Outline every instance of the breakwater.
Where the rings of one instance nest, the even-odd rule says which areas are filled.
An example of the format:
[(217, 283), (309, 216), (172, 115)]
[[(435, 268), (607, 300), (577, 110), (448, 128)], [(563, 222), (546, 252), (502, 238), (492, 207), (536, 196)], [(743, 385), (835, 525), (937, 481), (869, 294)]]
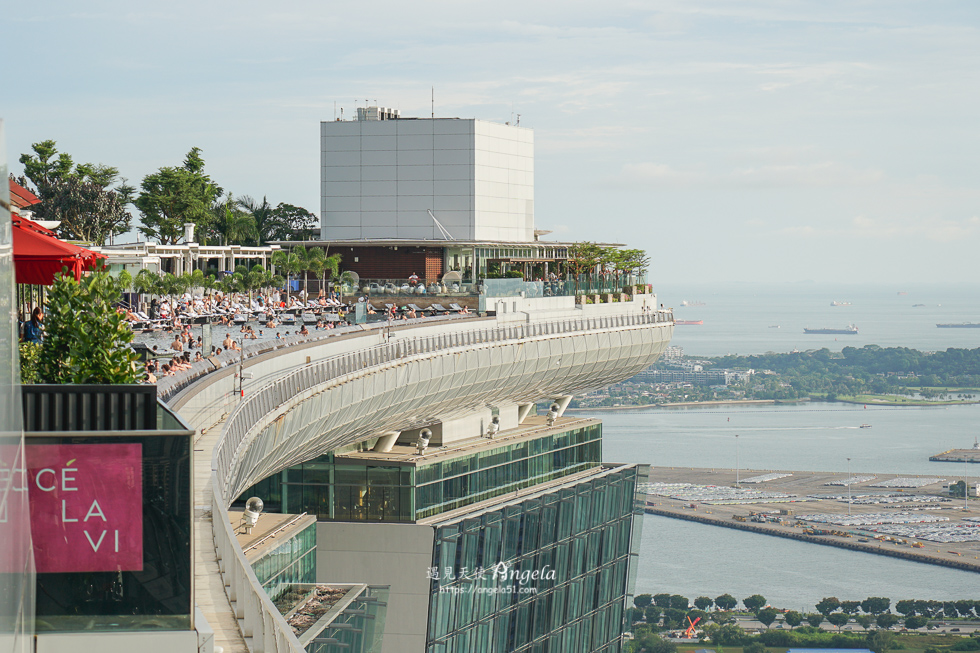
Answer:
[(939, 454), (928, 457), (931, 462), (957, 462), (980, 463), (980, 449), (974, 448), (972, 449), (951, 449)]

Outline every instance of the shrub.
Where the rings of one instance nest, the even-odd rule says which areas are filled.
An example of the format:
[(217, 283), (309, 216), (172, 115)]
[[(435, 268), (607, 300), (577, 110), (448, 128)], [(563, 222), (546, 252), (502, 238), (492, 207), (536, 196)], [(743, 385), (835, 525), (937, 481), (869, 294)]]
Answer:
[(20, 372), (21, 382), (25, 384), (32, 384), (40, 382), (39, 367), (39, 361), (42, 345), (36, 342), (25, 342), (20, 344)]
[(137, 356), (128, 346), (133, 338), (133, 333), (126, 322), (124, 313), (117, 312), (114, 305), (120, 297), (119, 284), (103, 269), (94, 272), (78, 281), (67, 275), (57, 275), (48, 295), (45, 325), (45, 339), (40, 351), (38, 368), (40, 381), (46, 383), (73, 383), (131, 384), (138, 382)]

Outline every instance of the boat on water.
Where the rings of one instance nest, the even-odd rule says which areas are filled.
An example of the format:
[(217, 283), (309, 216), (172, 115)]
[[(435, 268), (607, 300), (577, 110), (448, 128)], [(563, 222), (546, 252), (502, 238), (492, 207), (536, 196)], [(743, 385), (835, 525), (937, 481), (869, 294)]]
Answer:
[(939, 328), (980, 328), (980, 323), (965, 322), (967, 323), (939, 323), (935, 325)]
[(703, 325), (703, 320), (675, 320), (674, 323), (676, 325)]
[(859, 428), (865, 429), (866, 428), (871, 428), (871, 425), (866, 423), (862, 423)]
[(853, 324), (843, 328), (804, 328), (804, 334), (837, 334), (854, 335), (858, 334), (858, 328)]
[(833, 300), (830, 305), (833, 306), (851, 306), (852, 302)]
[(768, 328), (772, 329), (773, 328), (777, 329), (780, 328), (780, 325), (770, 325)]
[(702, 307), (706, 305), (704, 302), (698, 301), (690, 301), (684, 300), (681, 302), (681, 306), (690, 307)]

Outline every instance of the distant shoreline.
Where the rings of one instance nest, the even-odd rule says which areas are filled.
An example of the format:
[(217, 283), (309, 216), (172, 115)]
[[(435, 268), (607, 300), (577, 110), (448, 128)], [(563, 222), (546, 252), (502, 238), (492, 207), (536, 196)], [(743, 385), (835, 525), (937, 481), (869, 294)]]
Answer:
[(810, 401), (807, 399), (797, 401), (755, 400), (718, 400), (698, 402), (678, 402), (662, 404), (652, 404), (628, 406), (598, 407), (587, 407), (567, 408), (565, 412), (572, 411), (580, 412), (601, 411), (614, 411), (644, 409), (655, 408), (678, 408), (698, 406), (731, 405), (758, 405), (782, 403), (797, 403)]

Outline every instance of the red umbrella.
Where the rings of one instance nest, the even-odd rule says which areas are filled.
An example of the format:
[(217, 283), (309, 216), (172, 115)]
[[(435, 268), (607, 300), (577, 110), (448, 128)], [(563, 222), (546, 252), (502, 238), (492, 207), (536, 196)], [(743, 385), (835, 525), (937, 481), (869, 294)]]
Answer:
[(60, 240), (49, 230), (28, 219), (14, 215), (13, 220), (13, 245), (16, 280), (18, 284), (51, 285), (55, 276), (61, 273), (63, 268), (68, 267), (68, 273), (80, 280), (82, 271), (94, 269), (105, 256)]

